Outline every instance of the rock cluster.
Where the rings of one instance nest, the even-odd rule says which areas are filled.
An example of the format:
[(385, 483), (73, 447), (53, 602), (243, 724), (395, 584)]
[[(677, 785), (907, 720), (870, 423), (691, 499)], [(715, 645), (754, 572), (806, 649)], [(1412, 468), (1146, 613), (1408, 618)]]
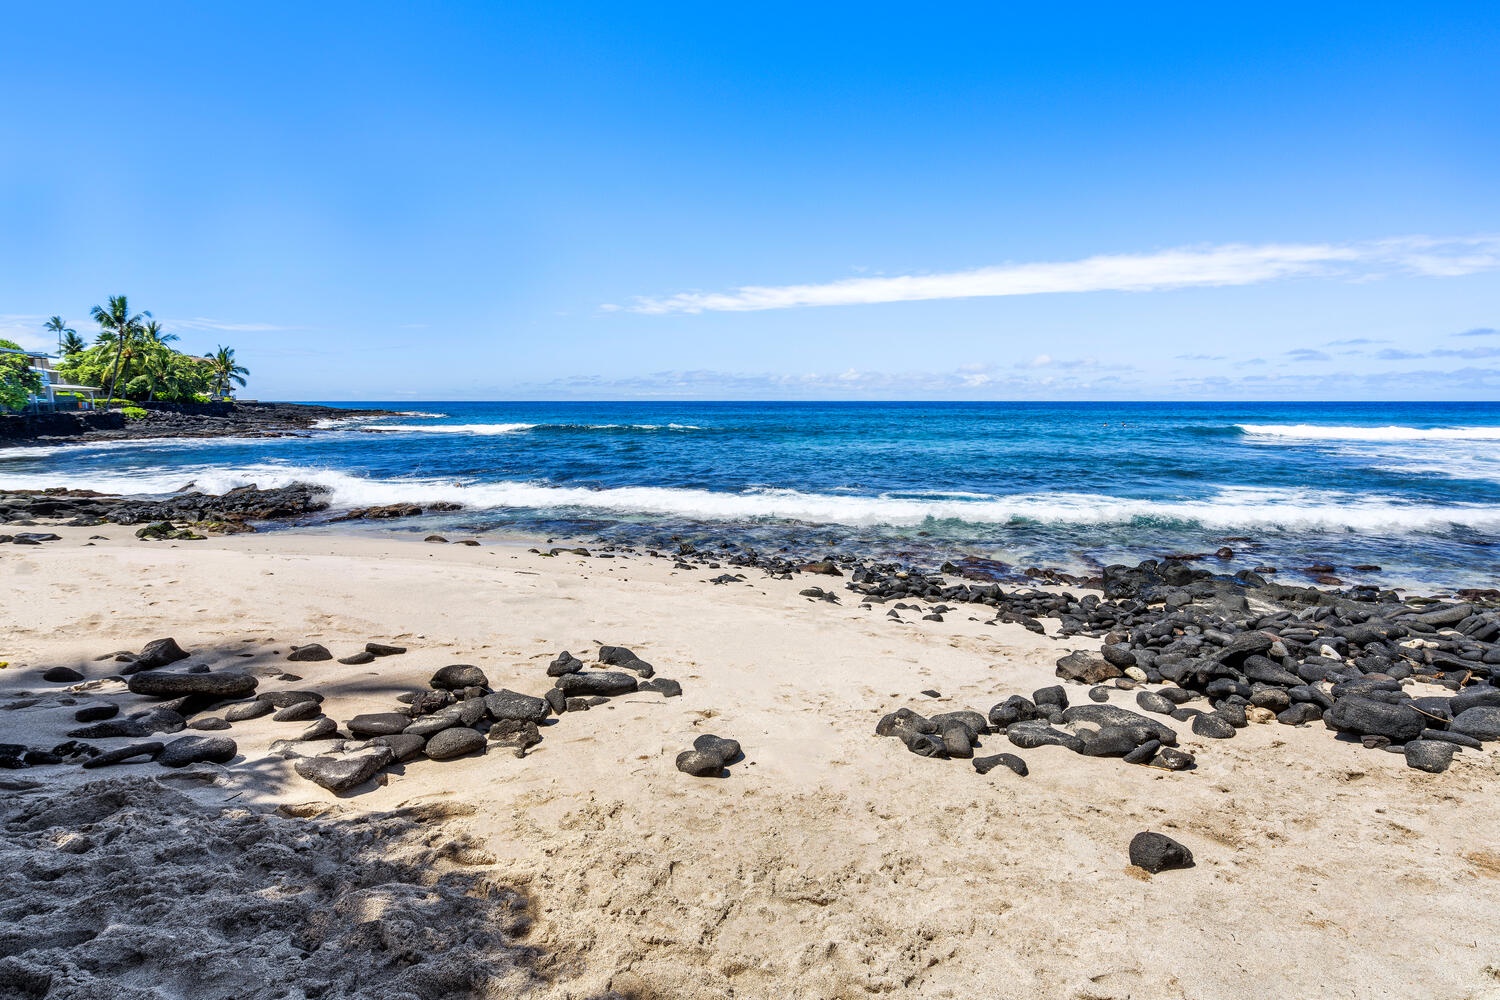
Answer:
[[(438, 762), (485, 753), (489, 747), (506, 748), (521, 758), (542, 741), (542, 729), (552, 716), (599, 706), (611, 697), (648, 689), (669, 697), (682, 693), (677, 683), (660, 677), (642, 684), (625, 672), (592, 669), (566, 651), (548, 665), (547, 674), (555, 678), (554, 687), (539, 697), (503, 688), (494, 690), (482, 669), (470, 664), (450, 664), (434, 672), (427, 690), (400, 695), (401, 710), (359, 715), (347, 720), (342, 728), (306, 700), (319, 697), (306, 691), (278, 710), (272, 718), (311, 723), (298, 740), (279, 741), (274, 748), (284, 757), (295, 759), (296, 773), (335, 792), (345, 792), (377, 776), (385, 767), (423, 755)], [(600, 652), (600, 664), (620, 666), (648, 678), (654, 675), (653, 667), (624, 647), (604, 646)], [(405, 651), (372, 643), (365, 649), (373, 656)], [(248, 704), (239, 711), (264, 713)]]
[(123, 525), (147, 525), (136, 534), (146, 539), (187, 537), (195, 533), (187, 525), (205, 530), (226, 531), (249, 530), (249, 521), (301, 518), (329, 509), (328, 488), (309, 484), (295, 484), (263, 491), (252, 484), (217, 495), (186, 491), (161, 500), (145, 500), (106, 495), (88, 491), (53, 490), (0, 492), (0, 524), (36, 524), (38, 518), (75, 526), (96, 526), (107, 522)]
[[(949, 584), (940, 577), (855, 566), (848, 587), (877, 602), (898, 596), (986, 605), (994, 609), (993, 622), (1014, 622), (1043, 633), (1042, 618), (1058, 620), (1057, 635), (1102, 639), (1102, 649), (1074, 651), (1057, 660), (1057, 677), (1077, 683), (1130, 689), (1161, 684), (1159, 690), (1139, 690), (1136, 704), (1144, 711), (1188, 724), (1195, 736), (1226, 740), (1247, 724), (1273, 722), (1293, 726), (1322, 721), (1328, 728), (1378, 748), (1405, 754), (1411, 767), (1440, 773), (1450, 764), (1454, 752), (1425, 744), (1471, 749), (1500, 738), (1500, 608), (1476, 601), (1398, 600), (1394, 593), (1358, 587), (1342, 594), (1271, 584), (1252, 571), (1218, 577), (1180, 562), (1150, 560), (1133, 567), (1111, 566), (1102, 573), (1103, 598), (1025, 589), (1006, 593), (998, 584)], [(1106, 735), (1086, 737), (1053, 729), (1058, 722), (1076, 722), (1089, 707), (1060, 711), (1017, 697), (991, 711), (991, 723), (1010, 737), (1110, 756), (1130, 741), (1116, 729), (1138, 723), (1097, 719)], [(1182, 766), (1164, 732), (1151, 763)], [(907, 741), (914, 752), (937, 756), (933, 729)], [(1418, 682), (1447, 689), (1447, 695), (1414, 696), (1407, 689)], [(1122, 755), (1133, 762), (1146, 756), (1143, 739)], [(1107, 700), (1107, 689), (1096, 689), (1093, 700)]]
[(744, 758), (739, 741), (705, 733), (694, 740), (693, 748), (679, 753), (674, 764), (678, 770), (696, 777), (719, 777), (727, 774), (726, 767)]

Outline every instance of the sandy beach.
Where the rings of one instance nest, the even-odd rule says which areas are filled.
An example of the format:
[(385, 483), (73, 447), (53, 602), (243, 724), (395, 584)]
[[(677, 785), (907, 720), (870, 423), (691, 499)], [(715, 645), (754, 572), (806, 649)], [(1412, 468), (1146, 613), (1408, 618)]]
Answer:
[[(175, 772), (151, 762), (90, 770), (62, 764), (3, 773), (6, 938), (0, 996), (149, 996), (152, 983), (181, 996), (314, 996), (270, 988), (280, 944), (203, 936), (200, 911), (246, 893), (293, 902), (301, 889), (281, 876), (237, 886), (210, 851), (178, 873), (195, 889), (153, 909), (100, 906), (118, 879), (152, 880), (166, 840), (249, 826), (347, 844), (328, 856), (349, 869), (416, 872), (427, 902), (349, 903), (297, 912), (291, 923), (346, 921), (323, 939), (352, 966), (383, 945), (358, 929), (402, 917), (428, 940), (427, 956), (481, 970), (459, 986), (440, 977), (354, 991), (368, 996), (711, 997), (1003, 996), (1244, 998), (1266, 996), (1469, 998), (1500, 995), (1500, 967), (1488, 929), (1500, 911), (1500, 854), (1488, 833), (1500, 818), (1492, 751), (1464, 751), (1444, 775), (1410, 770), (1401, 757), (1337, 739), (1322, 726), (1249, 725), (1230, 740), (1203, 740), (1178, 726), (1198, 768), (1178, 773), (1045, 748), (1022, 751), (1030, 776), (918, 756), (873, 731), (886, 712), (976, 710), (1053, 683), (1056, 658), (1090, 640), (1041, 636), (960, 607), (942, 622), (888, 620), (886, 611), (799, 597), (812, 578), (777, 580), (751, 570), (739, 584), (709, 585), (712, 571), (675, 569), (670, 558), (543, 556), (514, 545), (431, 545), (410, 534), (289, 531), (153, 544), (114, 526), (55, 529), (62, 541), (1, 551), (0, 743), (60, 744), (81, 705), (114, 702), (133, 712), (151, 701), (126, 692), (106, 654), (170, 635), (194, 655), (174, 668), (250, 669), (267, 690), (316, 689), (332, 719), (390, 710), (448, 663), (476, 664), (493, 686), (540, 696), (552, 684), (545, 667), (563, 649), (591, 662), (602, 645), (625, 645), (683, 686), (680, 698), (642, 692), (548, 720), (541, 743), (519, 760), (508, 748), (444, 762), (416, 759), (340, 797), (302, 778), (269, 747), (304, 727), (263, 717), (233, 724), (236, 759)], [(704, 732), (740, 740), (745, 756), (720, 779), (695, 779), (674, 768), (674, 756)], [(1128, 863), (1127, 844), (1141, 830), (1165, 832), (1192, 849), (1197, 866), (1152, 876)], [(366, 665), (286, 661), (292, 646), (315, 642), (344, 657), (373, 639), (409, 649)], [(36, 951), (38, 927), (60, 928), (86, 910), (98, 925)], [(158, 836), (132, 840), (131, 803), (164, 816)], [(80, 684), (43, 683), (39, 673), (60, 665), (83, 672)], [(125, 783), (106, 809), (101, 796), (97, 782)], [(152, 948), (118, 946), (150, 927)], [(1016, 749), (992, 734), (982, 754)]]

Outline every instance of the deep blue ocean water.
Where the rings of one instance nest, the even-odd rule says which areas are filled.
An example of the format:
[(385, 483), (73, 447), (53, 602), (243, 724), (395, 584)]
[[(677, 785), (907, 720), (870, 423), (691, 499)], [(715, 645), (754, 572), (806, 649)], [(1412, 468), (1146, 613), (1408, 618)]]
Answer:
[[(1331, 562), (1343, 580), (1430, 589), (1500, 583), (1500, 403), (1099, 403), (371, 403), (403, 413), (396, 417), (346, 422), (296, 438), (168, 440), (0, 450), (0, 487), (73, 486), (134, 493), (166, 493), (191, 483), (211, 492), (251, 482), (266, 486), (301, 480), (328, 484), (342, 506), (447, 500), (465, 504), (463, 512), (389, 525), (393, 530), (450, 530), (659, 543), (670, 537), (891, 555), (902, 553), (923, 562), (966, 554), (1077, 571), (1174, 552), (1211, 552), (1227, 543), (1237, 553), (1224, 570), (1270, 563), (1295, 580), (1297, 567)], [(1381, 571), (1352, 571), (1358, 564), (1378, 564)]]

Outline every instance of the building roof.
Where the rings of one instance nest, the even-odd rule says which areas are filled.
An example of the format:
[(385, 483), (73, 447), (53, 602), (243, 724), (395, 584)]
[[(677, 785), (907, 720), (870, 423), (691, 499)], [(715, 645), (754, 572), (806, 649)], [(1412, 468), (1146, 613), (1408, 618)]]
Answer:
[(16, 349), (0, 347), (0, 353), (24, 355), (28, 357), (42, 359), (42, 358), (49, 359), (55, 356), (43, 352), (33, 351), (22, 349)]

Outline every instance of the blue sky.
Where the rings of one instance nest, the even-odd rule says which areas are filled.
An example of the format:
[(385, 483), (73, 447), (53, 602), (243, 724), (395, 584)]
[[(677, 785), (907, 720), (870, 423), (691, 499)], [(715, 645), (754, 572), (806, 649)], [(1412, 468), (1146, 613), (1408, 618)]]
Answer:
[(41, 346), (41, 321), (59, 312), (83, 333), (89, 306), (124, 291), (198, 351), (229, 343), (254, 373), (247, 394), (282, 399), (717, 398), (1500, 398), (1500, 16), (1493, 4), (1103, 5), (974, 5), (927, 12), (911, 5), (283, 4), (2, 4), (7, 39), (0, 74), (0, 334)]

